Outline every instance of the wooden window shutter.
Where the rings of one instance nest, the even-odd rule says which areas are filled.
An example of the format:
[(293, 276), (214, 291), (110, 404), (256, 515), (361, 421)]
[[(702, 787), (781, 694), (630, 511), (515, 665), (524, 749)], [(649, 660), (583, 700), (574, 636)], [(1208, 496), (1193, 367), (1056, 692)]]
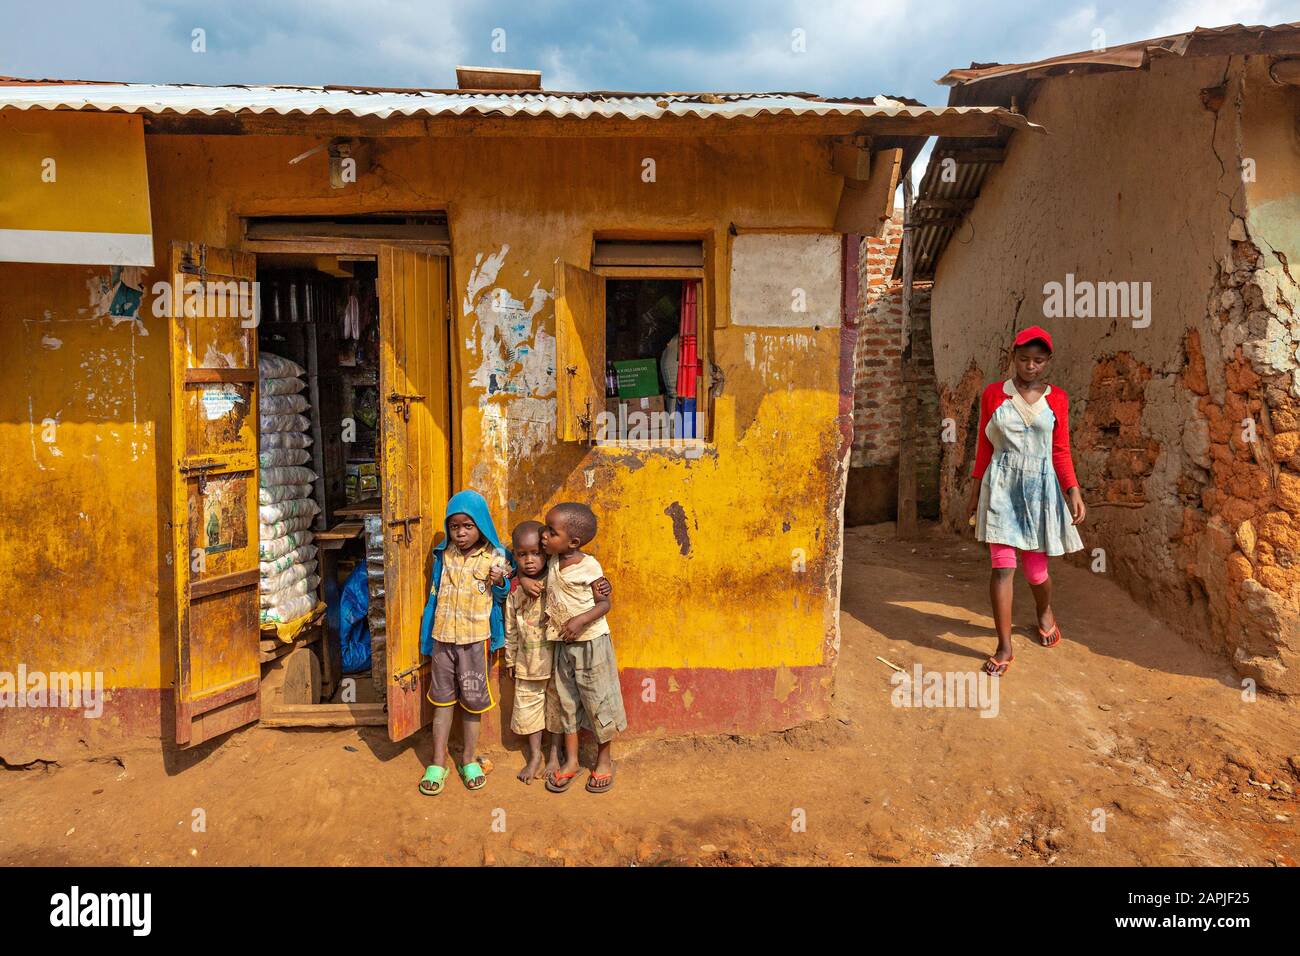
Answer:
[(556, 380), (557, 436), (560, 441), (589, 441), (595, 438), (596, 416), (605, 410), (605, 281), (603, 277), (558, 259), (556, 265)]

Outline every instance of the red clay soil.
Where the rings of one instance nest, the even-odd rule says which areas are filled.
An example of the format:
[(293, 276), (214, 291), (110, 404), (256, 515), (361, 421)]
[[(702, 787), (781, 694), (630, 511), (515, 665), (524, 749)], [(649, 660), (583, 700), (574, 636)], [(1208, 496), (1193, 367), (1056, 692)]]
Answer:
[[(616, 783), (610, 794), (552, 793), (514, 780), (520, 755), (502, 751), (486, 789), (471, 794), (455, 781), (436, 799), (416, 793), (429, 738), (394, 746), (380, 729), (317, 731), (249, 730), (165, 762), (157, 752), (135, 752), (63, 766), (45, 765), (0, 774), (0, 864), (549, 864), (762, 864), (1293, 865), (1300, 856), (1300, 702), (1264, 697), (1248, 703), (1227, 663), (1169, 632), (1102, 575), (1054, 561), (1062, 645), (1045, 650), (1031, 640), (1032, 602), (1024, 582), (1017, 583), (1016, 662), (1000, 686), (997, 717), (986, 718), (973, 708), (894, 707), (891, 671), (877, 656), (910, 670), (969, 671), (994, 647), (986, 600), (987, 560), (979, 546), (930, 529), (922, 542), (900, 546), (887, 525), (847, 532), (841, 646), (834, 717), (779, 734), (627, 742), (618, 747)], [(202, 809), (207, 830), (194, 832), (195, 809)]]

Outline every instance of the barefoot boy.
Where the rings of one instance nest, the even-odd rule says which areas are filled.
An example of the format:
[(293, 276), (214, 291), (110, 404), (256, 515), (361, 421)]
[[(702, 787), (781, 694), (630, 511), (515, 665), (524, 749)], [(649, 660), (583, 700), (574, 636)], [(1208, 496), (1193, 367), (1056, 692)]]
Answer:
[(559, 503), (547, 513), (542, 542), (548, 556), (545, 599), (547, 637), (555, 646), (553, 677), (549, 693), (549, 730), (565, 734), (565, 763), (547, 774), (546, 787), (553, 792), (564, 792), (578, 773), (578, 732), (580, 725), (593, 731), (599, 746), (596, 765), (586, 783), (587, 791), (604, 794), (612, 787), (613, 767), (611, 748), (613, 738), (627, 726), (612, 640), (605, 616), (612, 605), (609, 596), (602, 597), (592, 585), (604, 576), (598, 560), (580, 550), (596, 536), (597, 520), (590, 508), (577, 502)]
[(519, 524), (512, 533), (512, 546), (519, 573), (518, 585), (510, 593), (505, 606), (505, 661), (514, 679), (514, 703), (510, 729), (527, 740), (527, 761), (517, 778), (527, 784), (541, 775), (542, 740), (545, 729), (546, 688), (552, 674), (553, 644), (545, 638), (543, 597), (537, 591), (542, 585), (547, 561), (540, 541), (543, 524), (530, 520)]
[(421, 622), (420, 651), (432, 658), (429, 699), (436, 707), (433, 723), (434, 763), (428, 767), (419, 786), (421, 794), (438, 795), (444, 787), (448, 744), (455, 704), (459, 703), (463, 711), (464, 746), (460, 773), (467, 789), (477, 790), (486, 784), (485, 769), (474, 755), (479, 733), (481, 714), (495, 706), (488, 678), (488, 654), (504, 644), (503, 607), (509, 592), (509, 554), (500, 544), (483, 496), (468, 490), (457, 493), (448, 503), (445, 520), (446, 538), (436, 545), (431, 591)]

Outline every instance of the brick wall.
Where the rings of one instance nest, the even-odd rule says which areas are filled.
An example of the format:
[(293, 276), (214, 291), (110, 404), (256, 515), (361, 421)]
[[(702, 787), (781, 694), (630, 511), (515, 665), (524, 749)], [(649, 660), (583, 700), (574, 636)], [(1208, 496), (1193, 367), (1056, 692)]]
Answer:
[(860, 245), (860, 293), (862, 304), (854, 366), (854, 441), (850, 464), (854, 467), (884, 465), (897, 460), (899, 433), (899, 413), (902, 394), (901, 362), (902, 344), (901, 288), (891, 277), (899, 253), (902, 231), (901, 214), (897, 212), (881, 238), (866, 237)]
[[(854, 431), (846, 522), (854, 524), (893, 519), (896, 510), (897, 478), (903, 386), (903, 329), (902, 286), (892, 276), (902, 237), (901, 209), (896, 212), (881, 238), (867, 238), (861, 243), (860, 262), (861, 317), (854, 362)], [(913, 288), (913, 324), (912, 347), (916, 350), (919, 378), (918, 465), (918, 502), (923, 516), (938, 516), (939, 422), (939, 399), (935, 381), (930, 334), (930, 285), (917, 283)]]

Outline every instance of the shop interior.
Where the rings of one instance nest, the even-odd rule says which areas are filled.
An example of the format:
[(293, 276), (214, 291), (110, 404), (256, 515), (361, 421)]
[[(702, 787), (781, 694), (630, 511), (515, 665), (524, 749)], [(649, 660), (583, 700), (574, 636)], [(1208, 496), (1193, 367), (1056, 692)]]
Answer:
[(263, 687), (263, 723), (292, 707), (325, 704), (383, 704), (385, 687), (383, 542), (381, 509), (382, 471), (378, 449), (380, 401), (379, 362), (379, 309), (374, 256), (259, 255), (259, 494)]
[(704, 410), (701, 397), (706, 386), (702, 379), (698, 332), (698, 280), (677, 278), (609, 278), (606, 282), (606, 409), (618, 426), (617, 440), (695, 438), (704, 432), (696, 425), (695, 412)]

